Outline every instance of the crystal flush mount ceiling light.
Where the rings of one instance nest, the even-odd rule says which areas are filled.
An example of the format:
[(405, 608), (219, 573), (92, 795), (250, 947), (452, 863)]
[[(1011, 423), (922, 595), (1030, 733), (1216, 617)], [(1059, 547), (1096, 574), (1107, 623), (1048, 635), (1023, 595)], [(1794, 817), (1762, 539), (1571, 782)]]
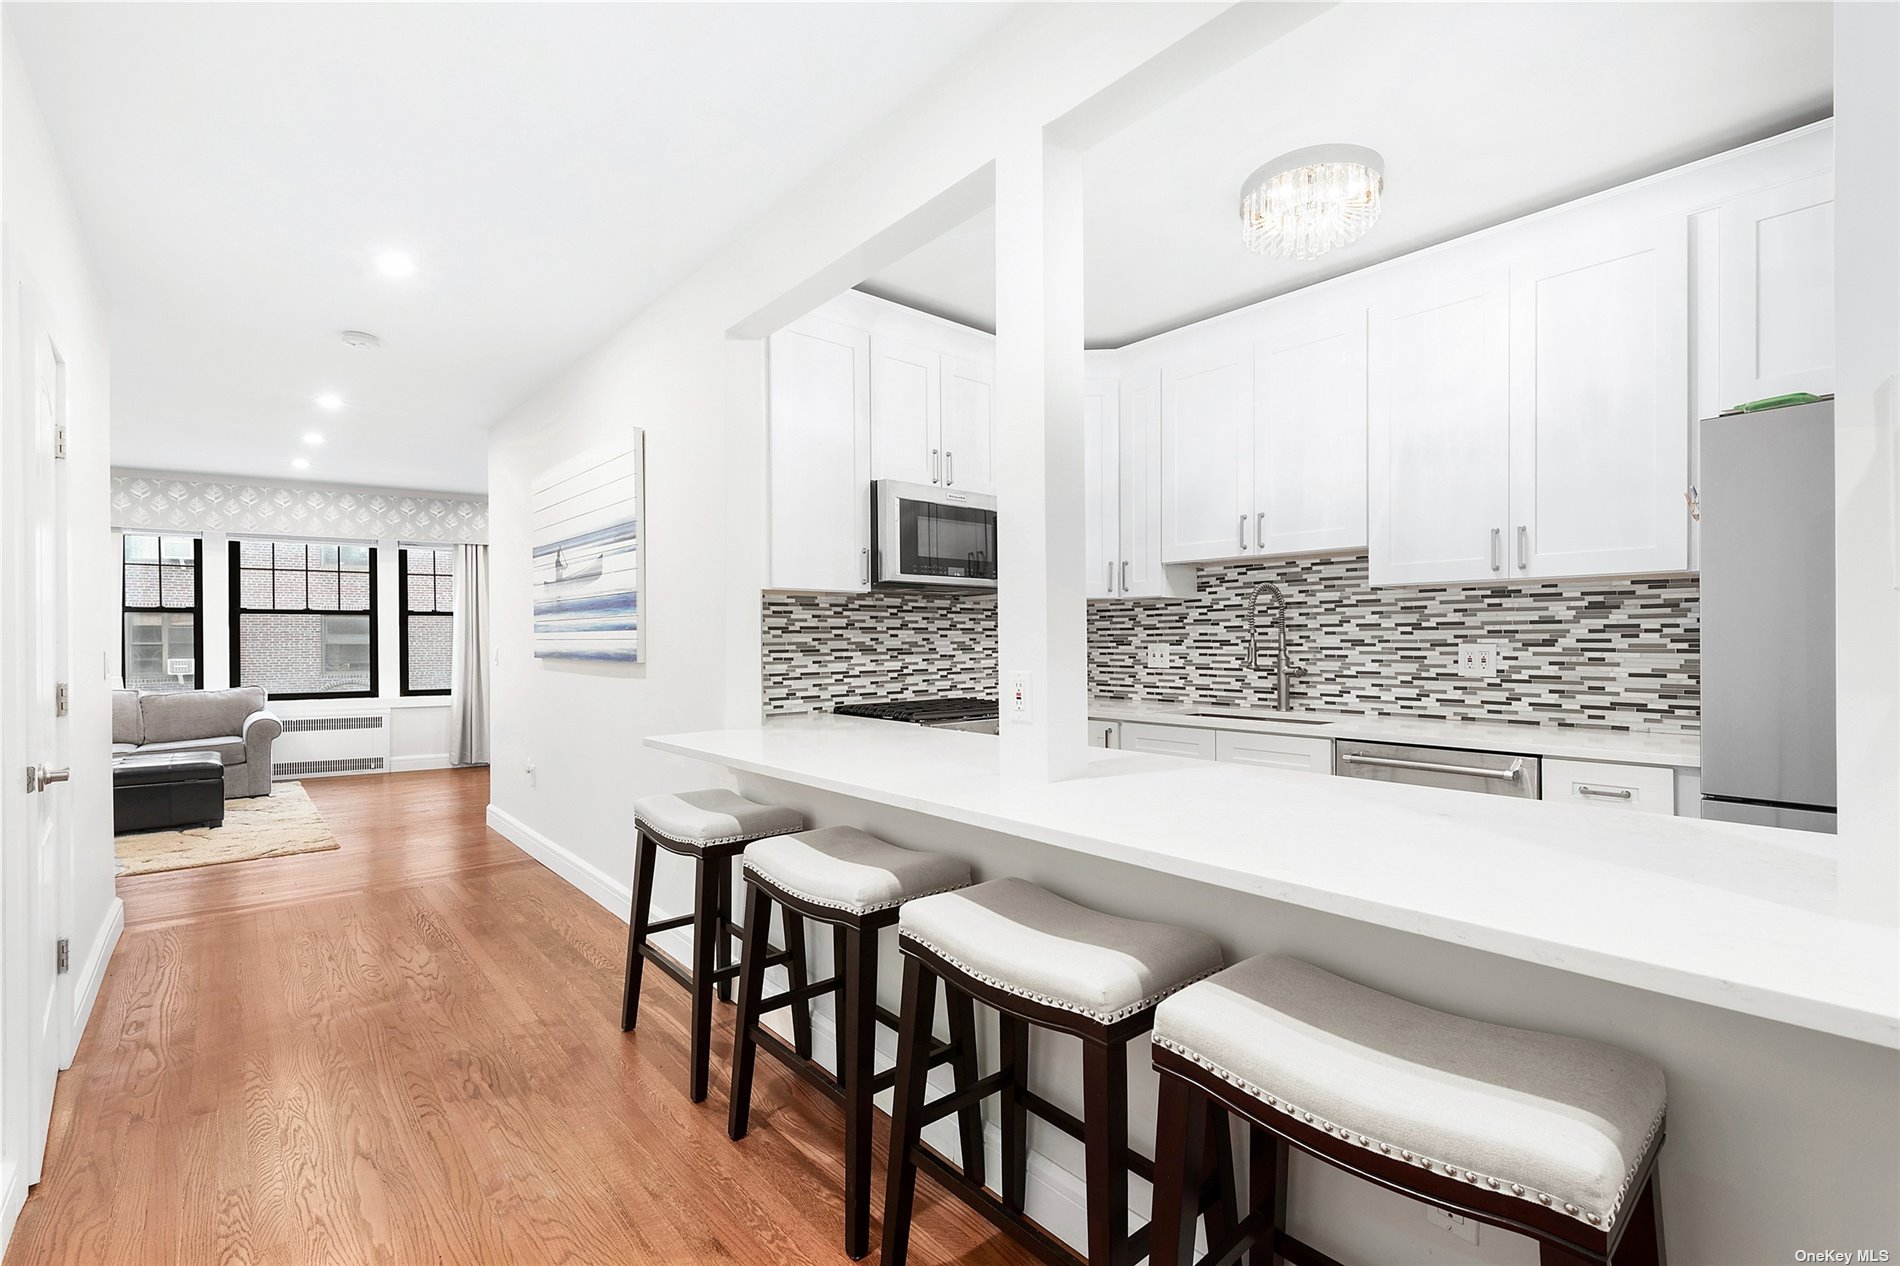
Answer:
[(1377, 152), (1361, 146), (1330, 144), (1300, 149), (1278, 157), (1255, 171), (1242, 185), (1240, 208), (1243, 243), (1257, 254), (1293, 259), (1309, 259), (1359, 240), (1379, 218), (1383, 185), (1383, 160)]

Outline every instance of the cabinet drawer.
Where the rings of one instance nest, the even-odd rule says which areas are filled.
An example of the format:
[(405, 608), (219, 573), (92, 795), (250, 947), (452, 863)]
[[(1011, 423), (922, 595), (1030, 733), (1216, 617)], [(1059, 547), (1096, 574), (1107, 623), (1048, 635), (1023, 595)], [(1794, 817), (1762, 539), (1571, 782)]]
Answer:
[(1120, 726), (1120, 746), (1123, 750), (1138, 751), (1211, 760), (1217, 759), (1216, 731), (1192, 727), (1123, 722)]
[(1088, 741), (1090, 746), (1099, 748), (1114, 749), (1120, 747), (1120, 722), (1091, 719), (1088, 724)]
[(1299, 736), (1246, 732), (1220, 731), (1217, 735), (1217, 759), (1222, 761), (1330, 774), (1332, 767), (1332, 744), (1330, 740)]
[(1546, 758), (1543, 762), (1542, 798), (1547, 801), (1559, 801), (1620, 810), (1672, 815), (1675, 808), (1674, 771), (1668, 767), (1628, 765)]

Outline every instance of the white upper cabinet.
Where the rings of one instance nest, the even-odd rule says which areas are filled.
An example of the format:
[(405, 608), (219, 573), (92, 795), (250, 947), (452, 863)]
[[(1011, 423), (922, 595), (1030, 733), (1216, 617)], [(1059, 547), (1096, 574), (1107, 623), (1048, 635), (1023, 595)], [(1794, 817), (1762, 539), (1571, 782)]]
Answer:
[(1161, 371), (1151, 366), (1124, 369), (1119, 378), (1119, 504), (1118, 523), (1120, 558), (1117, 580), (1117, 597), (1182, 597), (1194, 593), (1197, 581), (1192, 567), (1164, 565), (1162, 554), (1163, 513), (1162, 402)]
[(1731, 408), (1750, 401), (1794, 392), (1831, 393), (1834, 389), (1834, 276), (1833, 181), (1829, 172), (1782, 184), (1724, 203), (1720, 208), (1720, 293), (1719, 408)]
[(995, 493), (994, 371), (993, 360), (945, 354), (941, 363), (940, 446), (942, 450), (941, 482), (946, 486), (987, 494)]
[(1551, 249), (1511, 264), (1510, 514), (1506, 574), (1521, 578), (1675, 571), (1688, 566), (1687, 467), (1690, 437), (1688, 225), (1685, 216), (1668, 216)]
[(941, 357), (937, 351), (891, 336), (875, 335), (871, 339), (871, 394), (872, 446), (875, 478), (929, 484), (941, 481)]
[(1254, 547), (1259, 554), (1283, 554), (1364, 548), (1367, 542), (1366, 505), (1366, 310), (1358, 295), (1323, 294), (1315, 297), (1293, 296), (1264, 310), (1255, 346)]
[(1173, 563), (1232, 558), (1252, 551), (1256, 542), (1253, 504), (1254, 450), (1253, 350), (1249, 342), (1224, 329), (1212, 337), (1185, 341), (1171, 349), (1162, 369), (1162, 562)]
[(833, 321), (808, 317), (771, 336), (768, 345), (770, 548), (769, 585), (778, 589), (861, 591), (869, 586), (869, 493), (871, 438), (871, 339), (865, 332)]
[(1085, 382), (1083, 420), (1085, 527), (1085, 596), (1093, 599), (1117, 596), (1120, 590), (1122, 562), (1119, 520), (1120, 486), (1119, 385), (1112, 379), (1090, 378)]
[(1508, 271), (1500, 266), (1461, 267), (1443, 256), (1424, 267), (1387, 277), (1370, 307), (1368, 357), (1368, 485), (1370, 576), (1374, 584), (1476, 581), (1504, 578), (1509, 466)]

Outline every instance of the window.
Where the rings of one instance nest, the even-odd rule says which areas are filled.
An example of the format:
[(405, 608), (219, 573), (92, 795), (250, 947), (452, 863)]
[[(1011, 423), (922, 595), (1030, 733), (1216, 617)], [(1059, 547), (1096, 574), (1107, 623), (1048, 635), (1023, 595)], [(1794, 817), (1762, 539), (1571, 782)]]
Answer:
[(446, 548), (405, 547), (400, 550), (401, 594), (400, 630), (403, 653), (401, 664), (401, 694), (406, 695), (445, 695), (450, 693), (452, 652), (452, 616), (454, 605), (453, 549)]
[(198, 538), (126, 533), (122, 538), (122, 678), (126, 688), (153, 691), (193, 690), (201, 687), (202, 632), (199, 619), (202, 602), (201, 542)]
[(312, 542), (233, 541), (231, 545), (231, 657), (233, 682), (264, 687), (275, 698), (374, 697), (378, 692), (374, 549), (370, 546)]

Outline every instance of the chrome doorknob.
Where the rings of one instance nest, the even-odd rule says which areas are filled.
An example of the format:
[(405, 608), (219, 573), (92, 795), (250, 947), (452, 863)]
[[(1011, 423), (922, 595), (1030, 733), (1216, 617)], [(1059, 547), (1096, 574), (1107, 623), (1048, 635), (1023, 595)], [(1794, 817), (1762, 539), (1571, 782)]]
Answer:
[(67, 782), (70, 778), (70, 768), (53, 769), (37, 765), (28, 769), (28, 791), (42, 791), (51, 784)]

